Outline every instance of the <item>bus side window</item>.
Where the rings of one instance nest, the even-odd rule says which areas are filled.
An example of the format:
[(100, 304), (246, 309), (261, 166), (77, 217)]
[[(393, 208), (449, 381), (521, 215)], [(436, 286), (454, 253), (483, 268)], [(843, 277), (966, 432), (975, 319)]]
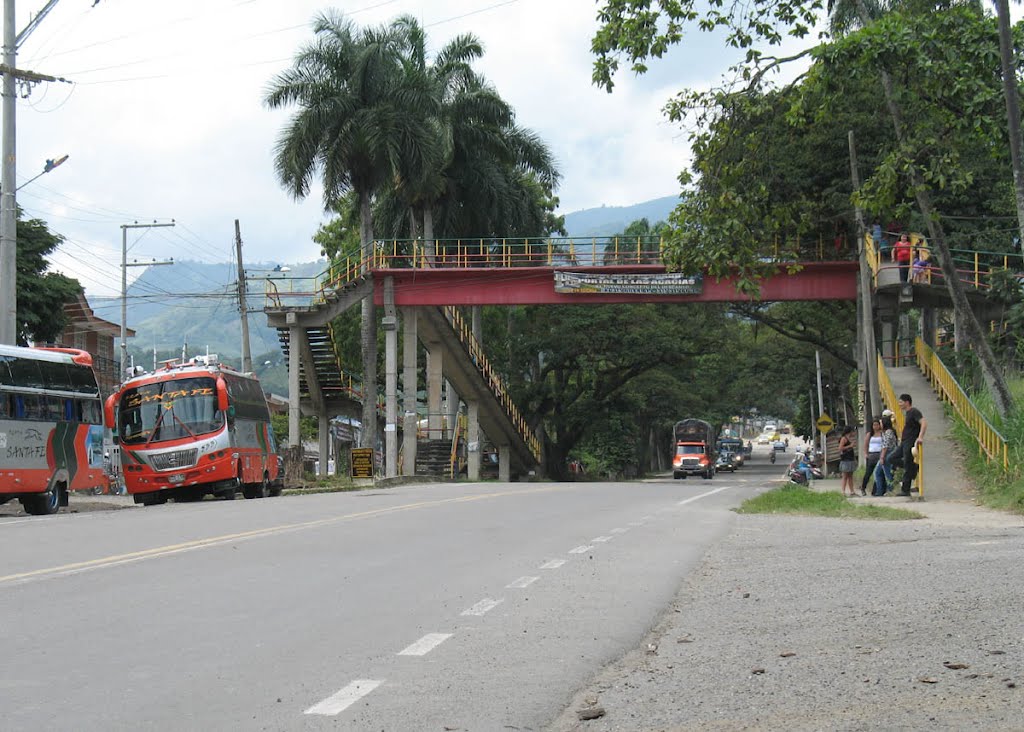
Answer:
[(63, 408), (64, 414), (63, 419), (66, 421), (79, 421), (75, 406), (75, 400), (73, 399), (67, 398), (63, 400)]
[(0, 418), (7, 418), (11, 417), (11, 396), (5, 393), (0, 393)]
[(25, 399), (25, 395), (13, 395), (14, 403), (13, 416), (17, 419), (24, 419), (26, 416)]
[(81, 421), (91, 424), (102, 424), (101, 407), (99, 400), (83, 400), (79, 405), (81, 412)]
[(41, 400), (44, 411), (45, 418), (48, 420), (57, 421), (64, 419), (65, 408), (63, 399), (59, 397), (54, 397), (42, 397)]

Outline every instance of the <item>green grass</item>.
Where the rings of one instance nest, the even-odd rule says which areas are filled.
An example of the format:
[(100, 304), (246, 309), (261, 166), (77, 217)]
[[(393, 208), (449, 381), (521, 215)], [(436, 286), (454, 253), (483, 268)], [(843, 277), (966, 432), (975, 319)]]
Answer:
[(875, 520), (903, 520), (925, 518), (921, 513), (900, 508), (872, 505), (861, 505), (852, 503), (837, 492), (819, 492), (794, 484), (788, 484), (744, 501), (736, 511), (742, 514), (782, 514)]
[(991, 398), (986, 392), (980, 391), (972, 397), (972, 401), (1009, 443), (1009, 470), (1003, 470), (1001, 460), (988, 461), (979, 446), (973, 432), (947, 404), (946, 411), (952, 422), (952, 433), (966, 455), (965, 471), (977, 489), (980, 502), (989, 507), (1024, 514), (1024, 378), (1009, 378), (1008, 383), (1017, 410), (1004, 420), (998, 416)]

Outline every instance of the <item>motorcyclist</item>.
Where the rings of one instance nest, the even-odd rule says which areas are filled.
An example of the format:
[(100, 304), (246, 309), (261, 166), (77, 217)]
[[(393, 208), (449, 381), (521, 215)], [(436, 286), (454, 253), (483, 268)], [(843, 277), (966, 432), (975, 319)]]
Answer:
[(776, 452), (773, 447), (770, 452), (770, 463), (774, 464), (776, 461), (776, 456), (775, 454)]
[(814, 476), (810, 458), (808, 454), (798, 452), (794, 469), (798, 470), (803, 473), (807, 480), (808, 487), (810, 486)]

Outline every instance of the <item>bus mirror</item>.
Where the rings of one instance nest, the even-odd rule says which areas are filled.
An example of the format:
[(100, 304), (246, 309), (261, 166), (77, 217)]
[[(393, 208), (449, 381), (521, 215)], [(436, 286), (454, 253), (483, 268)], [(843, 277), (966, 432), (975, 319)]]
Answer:
[(107, 427), (116, 431), (116, 427), (114, 415), (115, 411), (116, 395), (111, 395), (106, 400), (104, 406), (104, 419)]
[[(229, 408), (229, 401), (226, 383), (223, 378), (217, 378), (217, 408), (222, 412), (228, 412)], [(232, 413), (229, 417), (233, 417)]]
[(235, 407), (232, 405), (227, 408), (227, 418), (229, 422), (234, 422), (236, 414), (235, 413)]

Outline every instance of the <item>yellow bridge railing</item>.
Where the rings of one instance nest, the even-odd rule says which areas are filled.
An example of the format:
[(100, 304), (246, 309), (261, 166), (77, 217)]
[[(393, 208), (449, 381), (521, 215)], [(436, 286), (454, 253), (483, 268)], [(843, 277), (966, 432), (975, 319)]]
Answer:
[(541, 462), (542, 455), (540, 442), (509, 396), (503, 382), (491, 365), (468, 325), (456, 307), (448, 306), (444, 310), (464, 346), (490, 389), (498, 399), (516, 430), (525, 443), (537, 462)]
[(951, 404), (965, 423), (972, 431), (981, 449), (989, 461), (1000, 460), (1005, 471), (1009, 470), (1009, 449), (1007, 440), (994, 428), (966, 394), (935, 352), (919, 337), (916, 342), (917, 362), (922, 372), (931, 383), (933, 388), (943, 399)]

